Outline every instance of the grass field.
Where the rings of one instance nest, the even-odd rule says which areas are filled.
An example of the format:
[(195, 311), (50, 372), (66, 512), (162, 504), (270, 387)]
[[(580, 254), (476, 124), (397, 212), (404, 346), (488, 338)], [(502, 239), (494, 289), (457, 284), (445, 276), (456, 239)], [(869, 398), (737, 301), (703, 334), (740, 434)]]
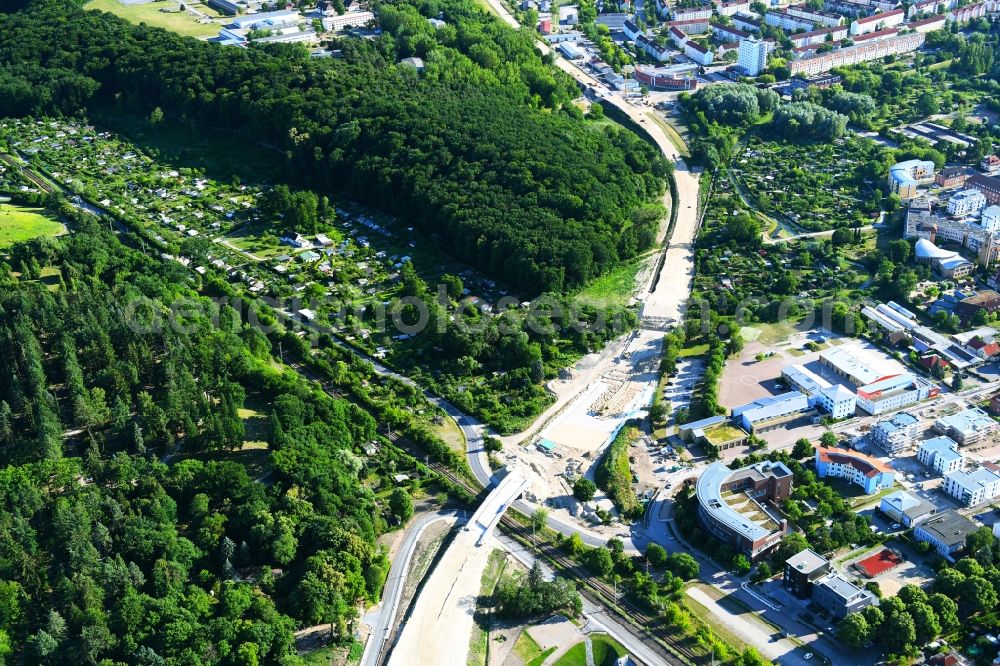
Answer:
[(431, 425), (431, 430), (439, 437), (453, 450), (464, 455), (467, 447), (467, 443), (464, 435), (461, 429), (453, 419), (446, 417), (439, 423), (435, 423)]
[[(490, 554), (486, 568), (481, 579), (480, 595), (486, 597), (492, 594), (506, 567), (507, 559), (506, 552), (495, 548)], [(489, 642), (489, 634), (487, 628), (477, 622), (473, 629), (467, 660), (467, 666), (486, 666), (488, 660)]]
[[(617, 658), (625, 655), (626, 651), (621, 645), (605, 634), (590, 634), (592, 645), (593, 659), (595, 666), (608, 666), (614, 663)], [(583, 666), (587, 665), (585, 642), (580, 642), (573, 646), (561, 657), (555, 662), (554, 666)]]
[(683, 348), (679, 353), (678, 356), (683, 358), (686, 357), (696, 357), (705, 355), (709, 349), (708, 342), (703, 344), (695, 345)]
[(540, 657), (544, 660), (555, 648), (551, 648), (544, 652), (541, 647), (529, 634), (527, 630), (521, 632), (513, 648), (513, 652), (523, 663), (528, 664)]
[[(199, 23), (198, 17), (186, 11), (180, 12), (178, 1), (162, 1), (125, 5), (118, 0), (91, 0), (84, 5), (85, 9), (99, 10), (109, 12), (133, 23), (145, 23), (150, 26), (163, 28), (183, 35), (195, 37), (212, 37), (217, 35), (220, 27), (217, 23)], [(216, 13), (198, 6), (199, 11), (211, 15)]]
[(637, 258), (624, 263), (611, 271), (595, 279), (576, 295), (575, 300), (583, 304), (600, 308), (605, 307), (626, 307), (636, 291), (636, 277), (648, 259), (642, 258)]
[(47, 215), (40, 209), (22, 207), (5, 203), (0, 203), (0, 248), (8, 247), (14, 243), (28, 240), (42, 236), (57, 236), (66, 232), (65, 226)]

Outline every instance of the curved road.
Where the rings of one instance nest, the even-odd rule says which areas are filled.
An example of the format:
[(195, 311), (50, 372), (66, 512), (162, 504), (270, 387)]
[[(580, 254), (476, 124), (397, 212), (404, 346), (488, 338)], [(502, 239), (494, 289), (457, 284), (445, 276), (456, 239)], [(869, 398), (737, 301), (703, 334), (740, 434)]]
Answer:
[(360, 666), (376, 666), (394, 627), (399, 605), (410, 564), (419, 538), (428, 526), (440, 521), (456, 521), (460, 512), (449, 510), (423, 515), (409, 529), (404, 538), (403, 542), (392, 563), (384, 588), (381, 604), (366, 615), (365, 620), (371, 627), (371, 632), (360, 662)]

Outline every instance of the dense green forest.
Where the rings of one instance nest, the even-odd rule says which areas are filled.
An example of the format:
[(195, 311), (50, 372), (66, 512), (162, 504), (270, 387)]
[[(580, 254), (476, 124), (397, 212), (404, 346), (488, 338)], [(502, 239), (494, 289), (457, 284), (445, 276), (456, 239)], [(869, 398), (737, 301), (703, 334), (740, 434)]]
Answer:
[[(86, 11), (61, 0), (40, 0), (0, 19), (0, 115), (75, 113), (92, 107), (146, 115), (153, 109), (201, 127), (231, 129), (252, 141), (282, 150), (290, 180), (317, 190), (334, 191), (398, 214), (463, 260), (529, 294), (574, 288), (652, 245), (659, 220), (647, 214), (649, 204), (663, 193), (670, 166), (656, 150), (629, 131), (584, 119), (569, 100), (577, 94), (573, 83), (538, 56), (529, 34), (508, 29), (470, 0), (425, 1), (418, 6), (386, 3), (379, 8), (386, 31), (377, 39), (338, 42), (344, 57), (319, 61), (294, 44), (245, 49), (226, 48), (142, 26), (133, 26), (112, 15)], [(423, 74), (396, 64), (400, 56), (423, 56), (428, 66)], [(422, 17), (440, 14), (449, 25), (435, 32)]]
[[(0, 419), (0, 654), (33, 663), (228, 664), (294, 663), (293, 629), (330, 622), (339, 638), (349, 638), (359, 601), (378, 599), (389, 564), (374, 539), (413, 510), (388, 483), (389, 471), (418, 469), (413, 460), (376, 434), (375, 398), (364, 405), (331, 397), (294, 373), (274, 366), (268, 337), (239, 321), (240, 313), (194, 293), (192, 274), (178, 264), (156, 260), (122, 245), (101, 223), (76, 212), (73, 234), (57, 241), (45, 238), (15, 246), (0, 266)], [(266, 449), (247, 450), (246, 409), (255, 410)], [(329, 370), (343, 386), (364, 383), (343, 360)], [(167, 304), (186, 303), (179, 317), (168, 318)], [(263, 454), (257, 473), (242, 454)], [(376, 454), (365, 456), (366, 443), (381, 440)]]

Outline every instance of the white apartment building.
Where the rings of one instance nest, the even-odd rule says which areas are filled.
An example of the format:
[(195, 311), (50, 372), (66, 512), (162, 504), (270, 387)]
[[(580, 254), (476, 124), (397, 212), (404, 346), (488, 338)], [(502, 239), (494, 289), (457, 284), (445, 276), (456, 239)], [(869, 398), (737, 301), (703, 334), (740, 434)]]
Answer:
[(944, 475), (961, 470), (964, 463), (964, 456), (960, 453), (957, 443), (949, 437), (939, 436), (921, 443), (917, 452), (917, 458), (920, 463), (930, 467), (940, 474)]
[(702, 19), (706, 21), (711, 18), (714, 9), (709, 5), (705, 5), (700, 7), (676, 8), (672, 10), (672, 20), (678, 21), (698, 19)]
[(944, 490), (966, 506), (974, 506), (991, 500), (1000, 494), (1000, 475), (996, 471), (985, 466), (981, 466), (970, 472), (958, 471), (945, 475)]
[(888, 56), (915, 51), (924, 43), (925, 35), (921, 33), (907, 33), (890, 38), (870, 41), (851, 47), (841, 48), (789, 61), (788, 65), (793, 75), (814, 75), (826, 72), (836, 67), (847, 66), (878, 59)]
[(1000, 231), (1000, 206), (996, 205), (992, 205), (983, 210), (981, 217), (981, 225), (984, 230), (992, 233)]
[(870, 431), (869, 436), (872, 442), (892, 455), (898, 455), (910, 447), (919, 433), (919, 419), (908, 412), (899, 412), (888, 420), (879, 421)]
[(336, 31), (351, 27), (363, 27), (375, 21), (375, 16), (373, 12), (367, 11), (345, 13), (341, 15), (324, 16), (321, 20), (324, 30), (329, 31)]
[(703, 66), (712, 64), (714, 57), (712, 51), (702, 46), (698, 43), (692, 40), (687, 40), (682, 47), (685, 55), (695, 62)]
[(951, 438), (963, 446), (970, 446), (978, 443), (993, 434), (998, 428), (997, 423), (985, 412), (978, 408), (970, 408), (957, 413), (937, 419), (934, 424), (935, 430)]
[(751, 4), (749, 0), (736, 0), (729, 2), (722, 2), (715, 5), (715, 12), (720, 16), (731, 16), (741, 12), (745, 13), (750, 11), (750, 6)]
[(852, 36), (870, 33), (876, 31), (895, 27), (901, 25), (905, 19), (905, 15), (904, 11), (900, 9), (885, 12), (862, 18), (855, 19), (852, 23), (850, 33)]
[(970, 215), (979, 211), (985, 207), (987, 202), (985, 197), (979, 190), (973, 189), (967, 189), (959, 192), (952, 196), (947, 205), (948, 214), (958, 217)]
[(816, 397), (821, 406), (835, 419), (849, 418), (855, 415), (857, 400), (855, 394), (841, 385), (838, 384), (821, 390)]
[(838, 26), (844, 23), (844, 18), (840, 14), (819, 10), (812, 9), (806, 5), (790, 5), (784, 9), (788, 15), (806, 20), (816, 24), (829, 27)]
[(768, 48), (767, 43), (760, 39), (753, 37), (739, 40), (739, 46), (737, 64), (746, 71), (749, 76), (758, 76), (767, 66), (767, 62)]
[(768, 25), (778, 27), (786, 31), (807, 30), (805, 31), (813, 30), (817, 27), (814, 22), (792, 15), (786, 11), (781, 10), (767, 11), (764, 17), (764, 22)]

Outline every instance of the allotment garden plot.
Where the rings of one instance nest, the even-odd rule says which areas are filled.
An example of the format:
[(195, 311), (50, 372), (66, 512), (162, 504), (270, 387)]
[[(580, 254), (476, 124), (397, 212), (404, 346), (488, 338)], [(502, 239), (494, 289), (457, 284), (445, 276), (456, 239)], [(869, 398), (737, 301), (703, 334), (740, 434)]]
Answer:
[(884, 148), (869, 140), (850, 137), (826, 144), (800, 144), (782, 141), (766, 141), (757, 136), (750, 136), (742, 153), (734, 159), (730, 171), (734, 184), (748, 203), (776, 221), (784, 234), (827, 230), (839, 227), (871, 224), (878, 213), (880, 195), (877, 182), (865, 180), (866, 173), (862, 166), (879, 157)]

